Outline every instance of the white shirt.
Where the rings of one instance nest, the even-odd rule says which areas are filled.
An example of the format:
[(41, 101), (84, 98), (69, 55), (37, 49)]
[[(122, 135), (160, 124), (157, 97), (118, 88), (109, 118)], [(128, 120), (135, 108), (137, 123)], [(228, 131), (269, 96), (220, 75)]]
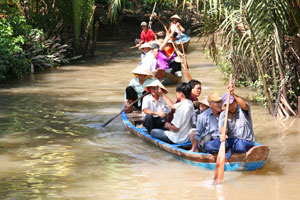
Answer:
[(193, 102), (187, 99), (183, 101), (175, 104), (174, 106), (176, 110), (174, 114), (174, 117), (171, 123), (179, 129), (177, 132), (170, 131), (166, 131), (164, 132), (172, 142), (177, 143), (185, 143), (189, 141), (189, 134), (192, 128), (192, 119), (194, 107)]
[(180, 31), (179, 27), (175, 26), (177, 25), (173, 23), (171, 23), (171, 28), (170, 26), (171, 33), (174, 31), (178, 33), (178, 35)]
[(155, 72), (156, 69), (155, 69), (157, 61), (157, 60), (153, 54), (152, 51), (149, 51), (149, 52), (145, 54), (144, 58), (142, 58), (142, 60), (139, 64), (139, 66), (146, 67), (144, 68), (151, 70), (149, 71)]
[[(170, 111), (170, 109), (167, 105), (165, 101), (163, 100), (161, 96), (160, 95), (158, 101), (155, 100), (151, 94), (149, 94), (143, 98), (142, 108), (143, 114), (143, 119), (145, 118), (146, 114), (143, 110), (146, 108), (150, 110), (155, 112), (159, 112), (163, 111), (166, 112)], [(158, 117), (157, 115), (153, 115), (154, 117)]]

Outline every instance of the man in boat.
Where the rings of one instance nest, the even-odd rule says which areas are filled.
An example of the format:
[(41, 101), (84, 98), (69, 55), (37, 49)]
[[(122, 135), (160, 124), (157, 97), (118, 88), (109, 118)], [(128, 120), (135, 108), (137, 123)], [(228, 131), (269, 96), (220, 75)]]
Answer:
[[(250, 148), (254, 146), (255, 139), (254, 135), (251, 115), (250, 110), (250, 105), (242, 98), (237, 95), (234, 91), (234, 86), (232, 82), (228, 89), (230, 93), (230, 97), (229, 102), (227, 102), (228, 93), (225, 93), (222, 97), (222, 101), (224, 106), (229, 103), (229, 107), (227, 125), (227, 130), (225, 130), (225, 134), (228, 138), (220, 138), (221, 141), (224, 141), (226, 139), (226, 144), (225, 142), (226, 149), (229, 149), (226, 154), (226, 159), (229, 159), (232, 153), (246, 153)], [(220, 132), (224, 131), (225, 110), (220, 115), (219, 122)], [(219, 149), (219, 144), (216, 148)]]
[(194, 108), (193, 103), (189, 99), (191, 92), (191, 86), (187, 83), (184, 82), (177, 85), (176, 90), (176, 96), (179, 101), (178, 103), (174, 104), (172, 100), (165, 95), (159, 87), (159, 93), (162, 97), (169, 107), (176, 110), (174, 116), (174, 118), (171, 123), (165, 123), (164, 128), (168, 130), (160, 129), (154, 129), (150, 132), (151, 136), (159, 139), (165, 142), (170, 143), (185, 143), (190, 141), (189, 136), (192, 126), (192, 116)]
[(196, 125), (196, 131), (195, 133), (191, 133), (191, 138), (192, 146), (191, 151), (200, 152), (198, 151), (205, 152), (211, 152), (212, 150), (212, 146), (214, 149), (215, 145), (215, 142), (220, 143), (219, 137), (220, 133), (219, 132), (218, 121), (220, 114), (222, 111), (222, 99), (219, 93), (215, 92), (209, 95), (207, 100), (209, 104), (210, 108), (206, 110), (198, 116), (197, 122)]
[[(197, 80), (193, 79), (188, 82), (191, 87), (191, 94), (189, 98), (192, 102), (198, 102), (198, 97), (200, 96), (202, 88), (201, 86), (201, 82)], [(173, 119), (173, 117), (175, 110), (172, 110), (169, 114), (167, 119), (167, 123), (168, 121), (170, 124)], [(176, 100), (176, 104), (178, 101), (179, 100)]]
[(148, 43), (154, 40), (157, 40), (157, 36), (156, 35), (153, 31), (152, 29), (148, 29), (147, 23), (146, 22), (142, 22), (141, 25), (142, 30), (141, 34), (140, 39), (136, 39), (136, 41), (135, 42), (137, 47), (140, 47), (143, 43), (147, 42)]
[(156, 80), (151, 83), (148, 85), (144, 87), (146, 91), (151, 93), (151, 95), (148, 95), (143, 98), (142, 108), (143, 114), (143, 125), (148, 131), (148, 133), (150, 133), (152, 129), (156, 128), (161, 129), (163, 129), (166, 121), (166, 117), (170, 109), (167, 105), (163, 98), (159, 95), (158, 88), (160, 88), (165, 95), (169, 91), (163, 86), (159, 80)]
[(132, 106), (134, 107), (129, 107), (129, 103), (130, 104), (134, 101), (140, 97), (146, 92), (144, 89), (145, 86), (150, 84), (153, 80), (151, 77), (152, 75), (151, 71), (150, 71), (145, 68), (138, 66), (137, 68), (132, 71), (132, 72), (135, 77), (130, 82), (127, 88), (126, 89), (125, 97), (126, 99), (124, 108), (126, 112), (129, 112), (133, 110), (134, 109), (141, 110), (142, 103), (142, 99), (137, 102)]

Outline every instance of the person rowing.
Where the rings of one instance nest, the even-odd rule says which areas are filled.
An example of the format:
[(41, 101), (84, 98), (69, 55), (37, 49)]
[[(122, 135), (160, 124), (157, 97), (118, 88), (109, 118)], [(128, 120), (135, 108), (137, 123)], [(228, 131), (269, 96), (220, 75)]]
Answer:
[[(229, 108), (227, 124), (227, 128), (228, 129), (224, 130), (225, 110), (220, 114), (219, 123), (220, 132), (225, 131), (225, 135), (229, 138), (220, 138), (221, 142), (225, 140), (225, 147), (227, 151), (226, 156), (227, 161), (233, 153), (245, 153), (254, 146), (255, 139), (250, 109), (250, 105), (242, 98), (236, 94), (234, 89), (234, 85), (232, 82), (228, 88), (230, 95), (229, 102), (227, 100), (228, 93), (225, 93), (222, 97), (222, 101), (224, 106), (229, 103)], [(219, 147), (216, 148), (219, 149)]]

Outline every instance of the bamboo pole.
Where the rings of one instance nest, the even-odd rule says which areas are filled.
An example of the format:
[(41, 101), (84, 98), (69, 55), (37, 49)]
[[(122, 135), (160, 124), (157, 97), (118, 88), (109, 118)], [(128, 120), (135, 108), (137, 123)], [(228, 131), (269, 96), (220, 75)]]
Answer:
[(300, 119), (300, 96), (298, 96), (298, 116)]

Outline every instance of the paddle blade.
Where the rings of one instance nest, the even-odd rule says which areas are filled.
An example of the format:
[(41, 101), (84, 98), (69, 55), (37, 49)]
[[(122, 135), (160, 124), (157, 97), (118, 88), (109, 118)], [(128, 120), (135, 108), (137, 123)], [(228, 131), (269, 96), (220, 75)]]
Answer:
[(221, 184), (223, 180), (224, 175), (225, 161), (225, 142), (221, 142), (221, 143), (217, 158), (216, 163), (214, 178), (214, 184)]

